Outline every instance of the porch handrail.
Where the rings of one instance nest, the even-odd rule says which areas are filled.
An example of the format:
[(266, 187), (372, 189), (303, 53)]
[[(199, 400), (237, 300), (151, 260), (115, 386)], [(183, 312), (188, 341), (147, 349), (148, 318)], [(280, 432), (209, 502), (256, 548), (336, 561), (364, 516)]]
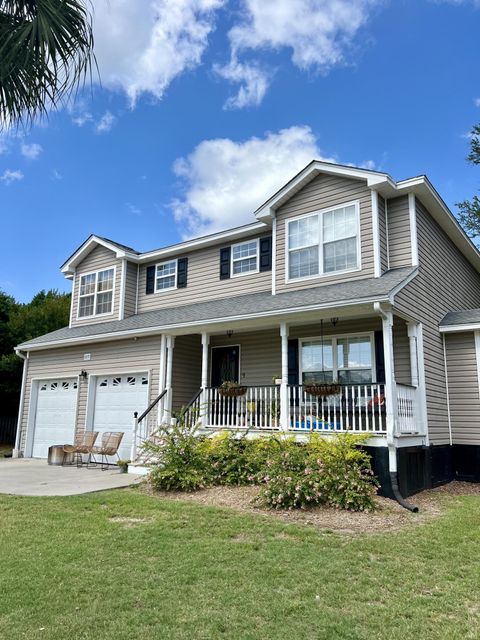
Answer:
[(146, 417), (167, 393), (167, 389), (164, 389), (159, 395), (147, 408), (138, 418), (138, 412), (134, 412), (134, 417), (137, 418), (139, 424), (145, 417)]
[(167, 392), (167, 389), (163, 389), (156, 399), (150, 403), (150, 404), (139, 417), (137, 411), (134, 412), (133, 425), (133, 434), (130, 457), (132, 462), (136, 461), (141, 443), (148, 437), (148, 421), (145, 420), (160, 402)]
[(189, 428), (193, 426), (193, 421), (200, 416), (201, 398), (203, 392), (203, 388), (200, 388), (194, 395), (190, 401), (187, 405), (183, 410), (183, 418), (185, 423)]

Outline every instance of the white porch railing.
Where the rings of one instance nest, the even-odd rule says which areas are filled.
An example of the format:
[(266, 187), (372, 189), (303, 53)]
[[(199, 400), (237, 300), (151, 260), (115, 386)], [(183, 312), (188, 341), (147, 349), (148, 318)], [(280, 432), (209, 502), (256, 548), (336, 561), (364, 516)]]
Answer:
[(420, 430), (417, 411), (418, 406), (417, 399), (418, 389), (412, 386), (397, 383), (397, 422), (396, 420), (397, 431), (399, 434), (418, 433)]
[(275, 385), (248, 386), (245, 395), (234, 397), (223, 396), (216, 387), (207, 387), (204, 391), (201, 413), (201, 419), (203, 427), (220, 428), (274, 430), (279, 429), (280, 411), (280, 387)]
[(313, 396), (307, 393), (302, 385), (288, 387), (289, 397), (290, 423), (288, 429), (294, 432), (308, 431), (329, 432), (335, 431), (372, 432), (380, 435), (386, 433), (385, 390), (385, 385), (376, 383), (359, 385), (341, 385), (341, 393), (331, 396)]
[(157, 430), (162, 418), (164, 404), (163, 400), (166, 395), (167, 391), (163, 390), (161, 394), (155, 399), (143, 413), (139, 417), (137, 412), (134, 413), (134, 430), (131, 451), (131, 461), (133, 462), (137, 460), (142, 448), (143, 443)]

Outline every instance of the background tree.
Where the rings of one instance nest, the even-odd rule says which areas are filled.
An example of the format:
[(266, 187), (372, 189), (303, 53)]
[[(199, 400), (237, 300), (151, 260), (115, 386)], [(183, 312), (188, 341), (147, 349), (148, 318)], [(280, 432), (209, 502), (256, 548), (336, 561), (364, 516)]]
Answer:
[(0, 130), (44, 114), (68, 96), (91, 71), (93, 57), (93, 36), (90, 14), (84, 0), (0, 0)]
[(0, 416), (12, 416), (17, 415), (22, 375), (23, 361), (14, 352), (15, 346), (25, 341), (68, 325), (70, 308), (70, 294), (60, 293), (56, 290), (42, 291), (35, 296), (30, 303), (24, 304), (17, 303), (12, 297), (0, 291)]
[[(456, 204), (459, 208), (459, 215), (461, 223), (469, 235), (473, 238), (480, 236), (480, 197), (476, 195), (470, 200), (466, 200)], [(470, 152), (467, 157), (467, 161), (475, 165), (480, 165), (480, 124), (476, 124), (472, 129), (470, 139)]]

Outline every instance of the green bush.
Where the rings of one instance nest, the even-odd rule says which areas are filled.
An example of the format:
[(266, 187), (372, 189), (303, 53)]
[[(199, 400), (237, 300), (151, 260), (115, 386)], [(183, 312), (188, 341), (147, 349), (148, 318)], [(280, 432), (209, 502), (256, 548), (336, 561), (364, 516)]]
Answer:
[(244, 435), (239, 437), (233, 432), (221, 432), (202, 440), (198, 444), (199, 452), (204, 461), (205, 468), (211, 484), (218, 485), (240, 485), (253, 484), (262, 467), (261, 458), (256, 451), (258, 447), (258, 440), (249, 439)]
[(175, 426), (164, 426), (160, 427), (154, 438), (146, 442), (143, 449), (150, 459), (154, 461), (149, 476), (149, 480), (152, 487), (158, 490), (176, 490), (191, 491), (206, 487), (209, 483), (205, 462), (200, 449), (200, 445), (203, 439), (197, 435), (195, 426), (190, 427), (186, 425), (182, 411)]
[(259, 502), (276, 509), (304, 508), (315, 505), (326, 504), (339, 508), (354, 510), (370, 510), (374, 508), (374, 497), (378, 484), (371, 469), (369, 456), (358, 446), (365, 441), (366, 437), (345, 433), (326, 437), (312, 433), (306, 443), (297, 443), (293, 437), (282, 437), (278, 435), (253, 439), (233, 432), (222, 432), (209, 437), (197, 435), (195, 426), (188, 426), (181, 412), (176, 426), (162, 427), (153, 442), (149, 442), (145, 447), (154, 462), (149, 478), (154, 489), (191, 491), (213, 485), (237, 485), (260, 484)]
[(298, 443), (291, 440), (279, 441), (276, 449), (271, 448), (271, 454), (268, 458), (266, 472), (259, 479), (264, 483), (258, 498), (269, 506), (278, 509), (304, 508), (311, 505), (327, 504), (334, 507), (360, 511), (372, 510), (375, 506), (374, 499), (378, 485), (371, 468), (369, 456), (357, 446), (366, 440), (366, 437), (346, 433), (333, 435), (326, 438), (316, 434), (311, 434), (306, 444)]

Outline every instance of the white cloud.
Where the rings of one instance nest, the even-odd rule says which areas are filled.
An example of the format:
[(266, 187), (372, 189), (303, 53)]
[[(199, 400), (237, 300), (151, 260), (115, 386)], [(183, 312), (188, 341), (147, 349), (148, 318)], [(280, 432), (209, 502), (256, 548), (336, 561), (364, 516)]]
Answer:
[(87, 112), (82, 112), (72, 118), (72, 122), (77, 126), (79, 127), (83, 127), (84, 125), (93, 121), (93, 117), (91, 113)]
[(480, 107), (480, 97), (474, 100), (474, 103), (476, 107)]
[[(275, 133), (268, 133), (262, 138), (254, 137), (242, 142), (236, 142), (229, 139), (215, 139), (202, 141), (186, 158), (178, 158), (174, 164), (174, 173), (184, 181), (184, 197), (175, 199), (171, 204), (175, 219), (184, 237), (204, 234), (254, 221), (252, 213), (260, 204), (313, 159), (323, 159), (312, 129), (306, 126), (294, 126)], [(323, 158), (334, 162), (332, 158)]]
[[(237, 96), (230, 99), (228, 106), (243, 106), (258, 103), (258, 90), (254, 90), (258, 82), (259, 70), (257, 62), (253, 64), (253, 72), (246, 71), (253, 63), (240, 64), (240, 70), (235, 72), (239, 65), (239, 56), (242, 52), (266, 50), (277, 51), (284, 48), (290, 49), (292, 53), (292, 62), (301, 69), (311, 69), (325, 73), (333, 67), (346, 63), (346, 53), (351, 47), (360, 28), (365, 25), (373, 8), (381, 4), (382, 0), (242, 0), (243, 13), (241, 21), (230, 30), (229, 35), (231, 50), (231, 60), (224, 68), (216, 67), (216, 71), (228, 79), (241, 85)], [(266, 90), (264, 83), (268, 81), (268, 75), (264, 71), (262, 81), (263, 95)]]
[(141, 215), (142, 212), (141, 209), (134, 204), (132, 203), (126, 203), (125, 205), (129, 211), (132, 215), (137, 215), (137, 216)]
[(52, 171), (52, 179), (56, 180), (58, 181), (63, 179), (63, 175), (56, 169), (54, 168)]
[(25, 157), (31, 160), (37, 159), (43, 150), (40, 144), (34, 143), (29, 144), (23, 143), (21, 145), (21, 154)]
[(95, 125), (95, 131), (98, 133), (106, 133), (110, 131), (116, 122), (116, 118), (110, 111), (106, 111), (104, 114)]
[(199, 65), (204, 51), (208, 45), (208, 38), (214, 27), (216, 10), (224, 4), (225, 0), (134, 0), (117, 0), (110, 2), (95, 0), (94, 25), (95, 51), (103, 87), (124, 91), (133, 107), (141, 93), (148, 93), (159, 99), (176, 76)]
[(225, 80), (241, 85), (236, 95), (229, 98), (225, 104), (225, 108), (241, 108), (249, 106), (258, 106), (262, 101), (270, 83), (270, 78), (268, 72), (256, 64), (241, 64), (234, 56), (226, 66), (214, 65), (214, 71)]
[(19, 170), (14, 170), (6, 169), (3, 174), (0, 178), (0, 181), (4, 183), (7, 186), (16, 181), (20, 181), (24, 178), (24, 174)]

